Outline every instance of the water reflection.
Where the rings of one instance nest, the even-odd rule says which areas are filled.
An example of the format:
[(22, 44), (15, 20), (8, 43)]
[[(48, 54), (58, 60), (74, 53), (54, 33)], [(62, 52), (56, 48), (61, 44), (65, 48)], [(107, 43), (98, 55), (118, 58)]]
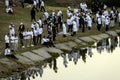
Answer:
[[(54, 72), (58, 74), (59, 73), (58, 70), (60, 65), (57, 63), (57, 58), (51, 58), (47, 60), (47, 63), (46, 63), (39, 68), (33, 68), (29, 69), (26, 71), (19, 74), (13, 75), (6, 79), (7, 80), (34, 80), (32, 79), (37, 80), (36, 78), (38, 77), (38, 76), (42, 78), (43, 77), (44, 69), (50, 67), (48, 68), (52, 70), (52, 68)], [(65, 53), (60, 55), (61, 59), (62, 57), (62, 62), (64, 67), (67, 68), (71, 65), (68, 64), (71, 62), (75, 65), (77, 65), (79, 60), (81, 60), (85, 63), (86, 63), (86, 59), (89, 57), (91, 58), (95, 55), (92, 55), (97, 53), (93, 53), (95, 52), (91, 50), (95, 49), (91, 47), (87, 47), (85, 48), (81, 48), (80, 50), (76, 50), (72, 51), (71, 52), (67, 54)], [(113, 53), (114, 50), (118, 47), (120, 47), (120, 38), (118, 37), (113, 37), (115, 38), (104, 39), (96, 43), (96, 49), (98, 53), (102, 54), (102, 52), (107, 51), (107, 53)]]
[[(117, 46), (118, 44), (118, 37), (113, 37), (115, 38), (107, 39), (103, 39), (103, 40), (98, 42), (97, 45), (97, 49), (98, 53), (100, 53), (105, 50), (109, 53), (113, 53), (113, 52)], [(119, 46), (120, 44), (120, 38), (119, 40)]]

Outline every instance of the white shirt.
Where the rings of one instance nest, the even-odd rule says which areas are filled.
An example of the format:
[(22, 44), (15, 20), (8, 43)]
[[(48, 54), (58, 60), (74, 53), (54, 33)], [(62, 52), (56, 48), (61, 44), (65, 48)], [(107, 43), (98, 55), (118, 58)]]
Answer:
[(48, 12), (44, 12), (44, 16), (46, 20), (47, 19), (49, 18), (49, 13)]
[(42, 1), (41, 4), (41, 6), (44, 6), (44, 1)]
[(5, 35), (5, 43), (9, 43), (9, 36), (7, 35)]
[(33, 32), (33, 36), (37, 36), (38, 34), (37, 35), (37, 30), (34, 30)]
[(67, 25), (71, 25), (72, 24), (72, 20), (71, 19), (67, 19)]
[(101, 18), (99, 16), (97, 20), (98, 24), (102, 24)]
[(73, 31), (76, 32), (77, 32), (77, 24), (74, 20), (73, 22)]
[(10, 55), (11, 53), (10, 49), (6, 48), (8, 49), (5, 49), (5, 51), (4, 55), (7, 56), (5, 55)]
[(15, 37), (14, 40), (15, 43), (18, 43), (18, 37)]
[(61, 16), (62, 15), (62, 11), (60, 9), (57, 14), (57, 16)]
[(47, 38), (42, 38), (41, 43), (42, 44), (44, 44), (44, 42), (48, 42), (50, 40)]
[(42, 34), (43, 33), (43, 29), (42, 28), (38, 28), (37, 30), (37, 34)]
[(9, 0), (5, 0), (5, 6), (7, 6), (8, 8), (9, 4)]
[(108, 25), (109, 25), (110, 21), (107, 17), (105, 20), (105, 24)]
[(11, 43), (15, 43), (15, 37), (13, 36), (11, 36), (10, 41), (11, 39)]
[(66, 31), (66, 26), (63, 22), (62, 28), (63, 26), (63, 34), (64, 34), (68, 33)]
[(39, 18), (38, 22), (41, 27), (42, 25), (42, 20), (40, 19)]

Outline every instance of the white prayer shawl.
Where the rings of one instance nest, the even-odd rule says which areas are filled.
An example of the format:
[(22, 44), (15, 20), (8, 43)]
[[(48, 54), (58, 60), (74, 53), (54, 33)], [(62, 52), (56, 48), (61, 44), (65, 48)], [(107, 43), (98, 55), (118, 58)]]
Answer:
[(77, 32), (77, 25), (76, 21), (73, 21), (73, 32)]
[(63, 33), (65, 36), (67, 32), (66, 29), (66, 25), (63, 23), (62, 27), (63, 25)]

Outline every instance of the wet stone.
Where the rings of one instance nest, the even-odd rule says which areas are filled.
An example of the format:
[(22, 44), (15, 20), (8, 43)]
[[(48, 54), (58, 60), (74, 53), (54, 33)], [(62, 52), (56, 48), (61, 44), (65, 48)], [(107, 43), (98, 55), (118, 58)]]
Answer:
[(107, 34), (99, 34), (98, 37), (101, 37), (103, 39), (109, 38), (109, 35)]
[(119, 35), (114, 31), (107, 31), (106, 33), (110, 35), (110, 36), (114, 36), (115, 37)]
[(16, 55), (15, 55), (18, 59), (18, 61), (24, 64), (34, 64), (34, 62), (27, 58), (18, 54)]
[(82, 43), (82, 41), (78, 39), (73, 40), (77, 43)]
[(116, 30), (117, 33), (120, 33), (120, 30)]
[(44, 47), (42, 48), (40, 48), (48, 52), (52, 53), (56, 53), (60, 54), (64, 52), (62, 51), (61, 50), (54, 47), (48, 47), (50, 48)]
[(39, 55), (45, 59), (48, 58), (52, 57), (51, 56), (48, 52), (43, 49), (36, 49), (38, 50), (33, 50), (33, 52)]
[(89, 37), (80, 37), (79, 39), (85, 42), (94, 42), (95, 40)]
[(95, 36), (89, 36), (92, 38), (98, 41), (102, 40), (104, 38), (102, 38), (97, 35), (93, 35)]
[(38, 55), (31, 52), (27, 52), (20, 54), (28, 58), (33, 61), (37, 61), (44, 60), (44, 58)]
[(71, 41), (64, 43), (66, 45), (72, 48), (77, 46), (77, 44), (75, 42)]
[(63, 44), (56, 44), (55, 46), (59, 49), (71, 51), (73, 49), (71, 48), (66, 45), (62, 43)]

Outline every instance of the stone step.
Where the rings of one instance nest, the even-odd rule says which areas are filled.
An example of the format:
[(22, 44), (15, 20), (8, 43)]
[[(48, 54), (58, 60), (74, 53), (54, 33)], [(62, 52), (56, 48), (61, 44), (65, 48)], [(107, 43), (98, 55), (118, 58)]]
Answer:
[(63, 43), (60, 44), (56, 44), (55, 46), (59, 49), (70, 51), (73, 49)]
[(57, 54), (65, 53), (59, 49), (55, 48), (56, 47), (52, 47), (46, 48), (48, 47), (45, 47), (41, 48), (42, 50), (52, 53), (59, 53)]
[(83, 45), (87, 45), (87, 44), (79, 39), (75, 39), (74, 41), (80, 45), (78, 46)]
[(75, 42), (71, 41), (64, 43), (65, 45), (71, 48), (78, 46), (77, 45)]
[(120, 33), (120, 30), (116, 30), (117, 33)]
[(31, 51), (39, 55), (45, 59), (48, 58), (52, 57), (51, 56), (48, 52), (43, 49), (39, 49)]
[(85, 42), (95, 42), (95, 40), (90, 37), (80, 37), (79, 39)]
[(34, 62), (30, 60), (30, 59), (25, 57), (18, 54), (14, 55), (18, 58), (18, 61), (24, 64), (30, 64), (31, 65), (32, 64), (33, 66)]
[(38, 55), (31, 52), (25, 52), (20, 55), (22, 55), (28, 58), (33, 61), (39, 61), (44, 60), (44, 58)]
[(97, 41), (99, 41), (103, 39), (104, 38), (102, 38), (97, 35), (92, 35), (94, 36), (89, 36), (92, 38), (96, 40)]
[(98, 37), (101, 37), (103, 39), (109, 38), (109, 35), (104, 33), (103, 34), (99, 34)]
[(114, 31), (107, 31), (106, 33), (111, 36), (115, 37), (119, 35)]

